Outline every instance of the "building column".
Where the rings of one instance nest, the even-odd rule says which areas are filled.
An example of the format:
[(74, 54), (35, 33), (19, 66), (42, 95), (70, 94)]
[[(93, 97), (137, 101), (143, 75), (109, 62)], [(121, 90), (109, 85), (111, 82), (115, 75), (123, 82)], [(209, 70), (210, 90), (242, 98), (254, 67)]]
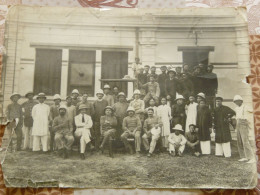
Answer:
[(102, 51), (100, 50), (96, 50), (96, 55), (95, 70), (95, 83), (94, 98), (95, 96), (95, 95), (100, 88), (101, 90), (101, 83), (99, 79), (101, 79), (101, 69), (102, 55)]
[(67, 92), (68, 80), (68, 76), (69, 60), (69, 49), (63, 49), (62, 52), (62, 59), (61, 76), (61, 86), (60, 93), (61, 97), (65, 99), (68, 93), (69, 95), (70, 93), (71, 92)]
[(238, 63), (237, 74), (237, 78), (238, 94), (242, 96), (244, 99), (244, 103), (250, 105), (248, 106), (252, 106), (252, 95), (251, 86), (245, 82), (246, 80), (246, 76), (250, 75), (251, 72), (250, 67), (250, 54), (249, 47), (248, 32), (246, 27), (238, 27), (240, 28), (236, 28), (236, 41), (235, 43), (237, 47), (237, 59)]

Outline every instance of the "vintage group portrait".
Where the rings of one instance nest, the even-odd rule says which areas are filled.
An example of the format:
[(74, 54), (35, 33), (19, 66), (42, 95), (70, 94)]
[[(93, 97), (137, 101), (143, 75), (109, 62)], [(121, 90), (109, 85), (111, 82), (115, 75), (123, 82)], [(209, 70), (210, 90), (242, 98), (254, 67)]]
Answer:
[(178, 9), (103, 9), (15, 6), (10, 9), (6, 20), (5, 33), (5, 50), (2, 76), (3, 109), (1, 113), (8, 123), (0, 150), (0, 154), (5, 183), (9, 187), (62, 187), (85, 188), (226, 188), (230, 189), (247, 188), (255, 188), (257, 181), (253, 111), (251, 89), (245, 78), (250, 74), (248, 32), (245, 8), (226, 8), (212, 9), (200, 8)]

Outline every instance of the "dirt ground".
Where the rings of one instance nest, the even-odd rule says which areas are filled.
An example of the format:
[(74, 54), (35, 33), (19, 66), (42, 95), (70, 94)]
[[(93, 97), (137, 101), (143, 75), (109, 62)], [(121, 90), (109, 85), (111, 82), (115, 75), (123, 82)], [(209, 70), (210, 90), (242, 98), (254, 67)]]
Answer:
[[(172, 157), (165, 153), (159, 153), (150, 158), (144, 154), (140, 157), (123, 153), (117, 153), (113, 159), (108, 156), (107, 151), (105, 154), (95, 153), (86, 153), (86, 160), (81, 160), (77, 152), (73, 152), (69, 159), (64, 160), (60, 157), (53, 153), (45, 154), (38, 154), (28, 151), (24, 151), (13, 153), (7, 152), (5, 160), (2, 166), (7, 186), (18, 186), (22, 187), (31, 186), (62, 186), (79, 188), (83, 187), (94, 188), (166, 188), (220, 188), (250, 188), (254, 187), (256, 181), (255, 177), (256, 169), (255, 165), (238, 162), (239, 156), (236, 148), (233, 144), (232, 149), (232, 157), (228, 159), (217, 157), (213, 155), (208, 156), (196, 157), (185, 153), (183, 157)], [(212, 154), (215, 148), (212, 147)]]

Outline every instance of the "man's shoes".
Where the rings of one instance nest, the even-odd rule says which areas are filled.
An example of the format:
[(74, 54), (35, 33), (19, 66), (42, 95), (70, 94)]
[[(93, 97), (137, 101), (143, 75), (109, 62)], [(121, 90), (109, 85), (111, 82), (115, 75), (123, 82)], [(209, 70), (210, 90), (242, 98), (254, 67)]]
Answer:
[(199, 158), (200, 154), (199, 152), (195, 152), (194, 154), (197, 158), (198, 156)]
[(80, 153), (80, 158), (83, 160), (85, 160), (85, 156), (84, 153)]
[(179, 150), (178, 155), (180, 157), (182, 157), (183, 156), (181, 152)]
[(251, 159), (247, 162), (245, 162), (249, 164), (252, 163), (256, 163), (256, 160), (255, 159)]
[(136, 155), (138, 158), (142, 156), (141, 155), (139, 151), (138, 152), (137, 150)]
[(148, 153), (147, 157), (151, 157), (153, 155), (150, 153)]
[(175, 156), (175, 152), (173, 151), (169, 153), (170, 155), (170, 156), (174, 157)]
[(248, 161), (248, 159), (246, 158), (242, 158), (237, 161), (242, 162)]

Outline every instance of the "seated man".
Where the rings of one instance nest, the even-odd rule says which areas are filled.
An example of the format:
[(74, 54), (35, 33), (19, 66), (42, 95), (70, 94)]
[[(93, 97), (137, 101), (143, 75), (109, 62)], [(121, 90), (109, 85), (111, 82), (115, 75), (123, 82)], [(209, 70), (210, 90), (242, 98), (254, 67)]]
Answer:
[(183, 152), (185, 148), (185, 145), (187, 141), (185, 137), (180, 133), (184, 131), (181, 126), (182, 125), (178, 124), (173, 128), (174, 132), (170, 134), (168, 139), (169, 143), (169, 149), (170, 155), (175, 156), (177, 155), (181, 157)]
[(133, 150), (127, 139), (130, 137), (134, 137), (135, 139), (135, 147), (137, 155), (141, 154), (140, 153), (141, 137), (141, 126), (142, 128), (141, 122), (139, 117), (135, 116), (135, 111), (133, 107), (128, 107), (127, 112), (128, 116), (126, 116), (123, 120), (122, 129), (123, 127), (124, 132), (121, 136), (121, 138), (124, 143), (126, 150), (129, 150), (131, 155), (132, 153), (133, 155)]
[(91, 138), (90, 128), (91, 128), (93, 124), (92, 120), (90, 116), (85, 113), (87, 113), (87, 109), (89, 109), (90, 108), (83, 104), (82, 103), (79, 107), (79, 112), (81, 113), (76, 116), (75, 117), (75, 124), (76, 126), (75, 137), (80, 139), (80, 156), (83, 161), (85, 158), (85, 154), (84, 156), (86, 145), (91, 141), (90, 137)]
[(196, 132), (196, 126), (194, 124), (190, 124), (189, 127), (189, 131), (185, 134), (187, 141), (187, 149), (193, 153), (191, 154), (193, 154), (198, 157), (199, 155), (200, 157), (200, 143), (199, 139), (198, 132)]
[(68, 151), (72, 150), (71, 149), (71, 147), (74, 141), (72, 124), (71, 124), (69, 119), (67, 115), (66, 114), (67, 110), (65, 106), (60, 106), (59, 109), (59, 116), (55, 117), (53, 121), (52, 127), (55, 134), (54, 141), (55, 139), (56, 148), (57, 148), (59, 153), (62, 154), (62, 155), (64, 159), (68, 157)]
[[(151, 156), (155, 148), (156, 144), (160, 137), (160, 133), (158, 133), (160, 130), (162, 126), (162, 123), (159, 117), (155, 116), (154, 117), (154, 112), (153, 108), (148, 108), (148, 118), (144, 121), (144, 125), (143, 130), (144, 130), (144, 134), (142, 137), (144, 146), (146, 151), (148, 151), (148, 157), (152, 157)], [(150, 145), (148, 139), (150, 138), (152, 139)]]

